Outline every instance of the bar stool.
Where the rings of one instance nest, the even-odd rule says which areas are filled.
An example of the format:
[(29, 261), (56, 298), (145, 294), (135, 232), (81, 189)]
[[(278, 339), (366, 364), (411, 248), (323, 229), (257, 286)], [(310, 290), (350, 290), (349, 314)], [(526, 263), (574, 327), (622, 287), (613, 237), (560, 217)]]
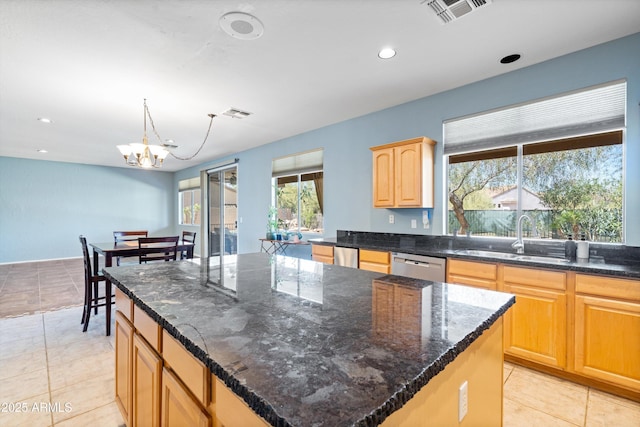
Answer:
[[(84, 236), (80, 235), (79, 239), (82, 247), (84, 263), (85, 280), (85, 286), (83, 312), (81, 322), (83, 326), (83, 332), (87, 331), (92, 310), (94, 310), (94, 314), (98, 314), (98, 307), (104, 307), (108, 310), (111, 310), (110, 304), (107, 303), (106, 292), (106, 277), (97, 271), (97, 264), (94, 271), (92, 267), (86, 240)], [(105, 296), (99, 296), (99, 282), (105, 282)], [(110, 329), (110, 325), (106, 324), (106, 335), (109, 335)], [(111, 300), (115, 297), (112, 293)]]

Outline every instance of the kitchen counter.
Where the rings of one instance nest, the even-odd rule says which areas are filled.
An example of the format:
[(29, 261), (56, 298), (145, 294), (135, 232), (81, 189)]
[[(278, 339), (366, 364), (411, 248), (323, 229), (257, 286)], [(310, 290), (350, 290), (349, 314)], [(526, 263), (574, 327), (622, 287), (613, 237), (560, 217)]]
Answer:
[[(309, 239), (312, 244), (326, 245), (383, 251), (398, 252), (445, 258), (455, 258), (506, 263), (526, 266), (548, 268), (631, 278), (640, 278), (640, 248), (628, 247), (621, 250), (617, 247), (604, 244), (590, 244), (596, 254), (591, 256), (589, 260), (558, 262), (565, 255), (561, 241), (547, 241), (525, 240), (525, 253), (538, 256), (548, 256), (549, 260), (537, 259), (533, 260), (506, 258), (501, 254), (516, 252), (509, 246), (514, 239), (506, 239), (475, 237), (434, 236), (363, 232), (339, 231), (339, 237)], [(466, 253), (470, 248), (482, 251), (483, 255)], [(491, 251), (497, 252), (492, 257)]]
[[(378, 425), (409, 402), (414, 395), (442, 372), (447, 365), (461, 358), (467, 348), (480, 338), (515, 302), (513, 295), (436, 282), (422, 281), (281, 256), (270, 256), (260, 253), (224, 257), (222, 269), (212, 264), (220, 258), (212, 258), (209, 265), (200, 265), (197, 260), (104, 268), (106, 276), (139, 307), (202, 362), (255, 412), (273, 425), (316, 425), (321, 426)], [(376, 308), (375, 290), (399, 286), (419, 295), (420, 310), (408, 311), (402, 320), (419, 327), (419, 331), (406, 327), (390, 330), (374, 326), (378, 317), (389, 314)]]

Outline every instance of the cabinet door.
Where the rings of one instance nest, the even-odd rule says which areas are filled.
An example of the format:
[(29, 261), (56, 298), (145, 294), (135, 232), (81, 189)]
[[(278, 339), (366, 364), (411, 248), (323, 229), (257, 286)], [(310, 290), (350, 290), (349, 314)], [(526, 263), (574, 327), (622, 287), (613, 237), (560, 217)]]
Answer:
[(116, 311), (115, 332), (115, 362), (116, 366), (115, 379), (115, 384), (116, 388), (115, 397), (116, 402), (127, 425), (132, 426), (132, 360), (133, 338), (133, 327), (120, 311)]
[(395, 205), (399, 207), (422, 207), (422, 145), (418, 143), (396, 147), (394, 150), (395, 168)]
[(391, 272), (390, 259), (390, 253), (385, 251), (375, 251), (363, 249), (359, 249), (359, 269), (360, 269), (388, 274)]
[(564, 369), (566, 365), (566, 340), (567, 336), (566, 315), (566, 295), (562, 292), (545, 289), (537, 289), (505, 283), (505, 291), (516, 295), (516, 303), (505, 315), (504, 343), (506, 353), (521, 357), (550, 366)]
[(575, 371), (588, 376), (613, 383), (640, 392), (640, 303), (628, 301), (622, 301), (601, 297), (576, 295), (575, 314)]
[(394, 207), (394, 156), (393, 148), (386, 148), (377, 150), (373, 152), (373, 203), (374, 207)]
[(450, 283), (466, 285), (484, 289), (493, 290), (497, 290), (497, 265), (492, 263), (477, 262), (448, 258), (447, 263), (447, 276), (446, 281)]
[(133, 426), (147, 427), (160, 425), (160, 389), (162, 369), (162, 360), (149, 345), (145, 340), (138, 335), (134, 333), (133, 345)]
[(334, 264), (334, 250), (333, 246), (320, 245), (316, 244), (312, 244), (312, 258), (314, 261), (321, 262), (329, 264)]
[(209, 427), (211, 424), (211, 419), (207, 412), (199, 405), (197, 401), (182, 384), (173, 373), (165, 368), (162, 372), (162, 427), (169, 427), (181, 426), (190, 427)]

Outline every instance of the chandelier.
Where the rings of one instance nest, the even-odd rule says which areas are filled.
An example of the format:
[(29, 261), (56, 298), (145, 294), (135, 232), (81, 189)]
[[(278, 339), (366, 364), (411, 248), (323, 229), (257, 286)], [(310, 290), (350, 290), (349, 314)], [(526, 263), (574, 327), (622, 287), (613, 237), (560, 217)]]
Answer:
[(207, 114), (211, 119), (205, 138), (198, 150), (192, 156), (186, 157), (180, 157), (175, 155), (168, 150), (169, 145), (165, 144), (159, 145), (149, 144), (147, 134), (147, 117), (148, 117), (153, 131), (159, 141), (163, 141), (156, 130), (145, 99), (144, 100), (144, 131), (142, 143), (133, 143), (125, 145), (116, 145), (123, 156), (127, 165), (136, 167), (147, 168), (156, 168), (161, 167), (165, 158), (169, 155), (179, 160), (189, 160), (195, 157), (203, 147), (209, 135), (209, 134), (215, 114)]

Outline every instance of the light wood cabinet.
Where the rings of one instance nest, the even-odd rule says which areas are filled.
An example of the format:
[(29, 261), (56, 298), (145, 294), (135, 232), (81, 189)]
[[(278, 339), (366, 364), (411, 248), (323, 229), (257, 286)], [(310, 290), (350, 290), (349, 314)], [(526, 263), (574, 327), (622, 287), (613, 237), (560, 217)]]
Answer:
[(115, 379), (115, 399), (125, 421), (128, 426), (132, 426), (132, 364), (133, 340), (134, 330), (132, 325), (122, 312), (116, 310), (115, 331), (115, 364), (116, 368)]
[(429, 208), (434, 206), (434, 190), (433, 181), (434, 151), (435, 141), (425, 137), (420, 137), (407, 140), (370, 148), (372, 152), (373, 184), (373, 207), (378, 208)]
[(207, 427), (211, 426), (211, 418), (207, 412), (198, 403), (192, 396), (190, 392), (174, 374), (170, 370), (165, 368), (162, 372), (162, 414), (161, 418), (163, 427), (172, 427), (176, 426), (193, 427)]
[(575, 318), (575, 370), (584, 375), (611, 383), (636, 391), (640, 391), (640, 281), (581, 274), (576, 274)]
[(133, 341), (133, 399), (132, 412), (133, 426), (160, 426), (160, 403), (162, 364), (162, 360), (149, 344), (139, 334), (134, 334)]
[(215, 414), (215, 427), (232, 427), (236, 426), (249, 427), (265, 427), (269, 425), (266, 421), (255, 413), (247, 404), (216, 377), (212, 375), (212, 396), (215, 396), (210, 412)]
[(368, 250), (364, 249), (359, 249), (359, 268), (365, 270), (378, 272), (388, 274), (391, 272), (391, 261), (390, 252)]
[(566, 274), (562, 272), (509, 266), (504, 266), (503, 276), (504, 284), (504, 291), (515, 294), (517, 303), (505, 315), (504, 341), (505, 352), (556, 368), (565, 369), (567, 364), (567, 313)]
[(446, 280), (449, 283), (466, 285), (491, 290), (497, 290), (498, 270), (497, 264), (493, 263), (470, 261), (451, 258), (447, 260), (446, 271), (447, 269)]
[(329, 245), (324, 245), (312, 244), (312, 258), (314, 261), (321, 262), (329, 264), (334, 264), (334, 247)]

